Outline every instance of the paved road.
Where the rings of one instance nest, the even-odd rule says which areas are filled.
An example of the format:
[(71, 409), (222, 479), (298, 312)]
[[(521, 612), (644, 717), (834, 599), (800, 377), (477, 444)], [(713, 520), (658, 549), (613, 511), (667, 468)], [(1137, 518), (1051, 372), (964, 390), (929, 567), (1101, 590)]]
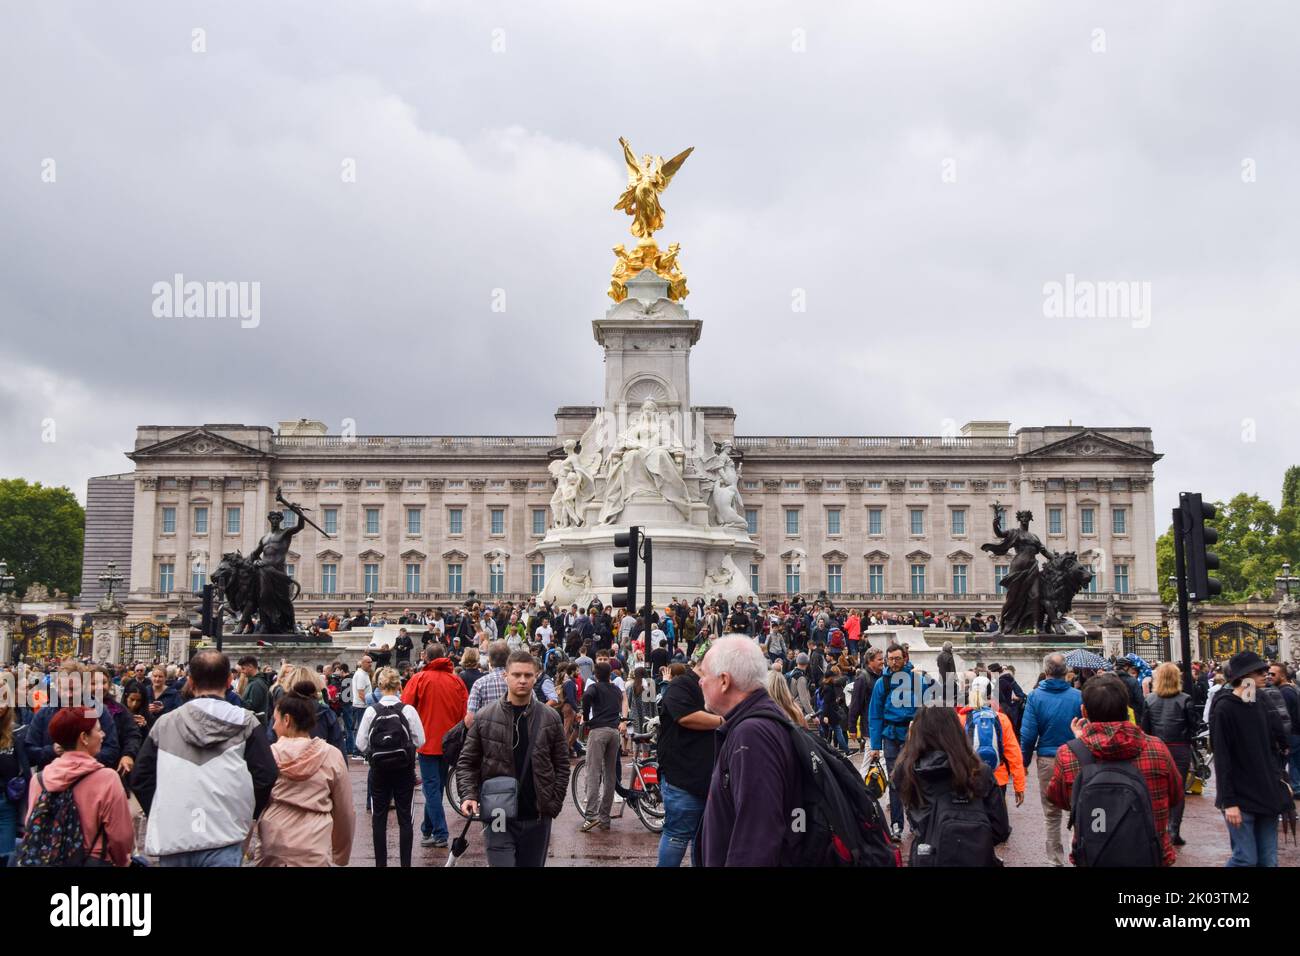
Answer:
[[(648, 832), (631, 811), (613, 822), (610, 832), (580, 833), (581, 818), (569, 799), (553, 827), (548, 866), (654, 866), (657, 856), (658, 836)], [(1229, 848), (1225, 825), (1214, 805), (1212, 781), (1203, 795), (1189, 797), (1182, 831), (1189, 844), (1180, 850), (1177, 866), (1220, 867), (1228, 860)], [(1009, 866), (1046, 866), (1045, 825), (1038, 796), (1036, 774), (1029, 773), (1026, 798), (1023, 807), (1009, 809), (1013, 832), (1009, 841), (998, 851)], [(351, 866), (374, 866), (374, 858), (369, 815), (365, 813), (365, 765), (358, 761), (350, 761), (358, 813), (357, 832)], [(423, 795), (417, 787), (413, 810), (416, 827), (413, 866), (443, 866), (448, 858), (446, 849), (423, 848), (419, 844), (419, 821), (423, 812)], [(458, 866), (486, 866), (482, 839), (477, 826), (470, 830), (470, 846)], [(397, 865), (397, 831), (395, 815), (390, 813), (388, 828), (389, 865)], [(1282, 846), (1278, 859), (1281, 866), (1300, 866), (1300, 850), (1293, 846)], [(464, 823), (447, 807), (447, 814), (455, 835)]]

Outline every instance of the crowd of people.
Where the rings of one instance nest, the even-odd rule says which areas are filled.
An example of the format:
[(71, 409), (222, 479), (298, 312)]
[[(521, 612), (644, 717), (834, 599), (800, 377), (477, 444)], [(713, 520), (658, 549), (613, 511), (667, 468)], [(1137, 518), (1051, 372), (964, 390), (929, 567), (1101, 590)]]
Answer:
[[(586, 765), (580, 832), (609, 830), (613, 803), (643, 799), (618, 782), (632, 734), (655, 733), (663, 818), (658, 864), (678, 867), (690, 852), (695, 865), (793, 865), (813, 859), (807, 842), (822, 829), (791, 827), (800, 814), (815, 811), (843, 828), (843, 806), (854, 808), (861, 831), (831, 847), (846, 862), (907, 857), (911, 865), (998, 865), (1034, 767), (1052, 865), (1171, 865), (1180, 847), (1185, 790), (1198, 735), (1208, 726), (1217, 797), (1227, 831), (1230, 866), (1276, 866), (1279, 820), (1292, 822), (1300, 778), (1300, 695), (1286, 666), (1243, 651), (1223, 665), (1198, 661), (1187, 681), (1177, 665), (1116, 661), (1113, 672), (1070, 668), (1062, 654), (1048, 654), (1034, 681), (996, 663), (960, 669), (951, 643), (944, 644), (931, 674), (916, 668), (906, 643), (872, 647), (866, 633), (874, 624), (899, 624), (900, 614), (838, 610), (827, 601), (671, 603), (645, 618), (601, 606), (481, 605), (403, 615), (396, 645), (312, 669), (201, 650), (187, 663), (114, 667), (67, 661), (35, 673), (0, 709), (0, 852), (18, 865), (47, 865), (56, 860), (115, 866), (344, 866), (352, 856), (357, 816), (349, 762), (365, 760), (365, 799), (376, 866), (388, 865), (389, 815), (396, 815), (398, 864), (413, 862), (415, 790), (424, 792), (421, 845), (444, 849), (451, 839), (443, 794), (454, 792), (461, 813), (479, 819), (489, 865), (542, 866), (579, 756)], [(844, 793), (811, 807), (805, 757), (811, 752), (854, 771)], [(1061, 824), (1098, 815), (1117, 822), (1113, 829), (1076, 825), (1067, 850)], [(330, 631), (370, 623), (362, 614), (314, 622)], [(929, 627), (974, 623), (927, 612), (919, 621)]]

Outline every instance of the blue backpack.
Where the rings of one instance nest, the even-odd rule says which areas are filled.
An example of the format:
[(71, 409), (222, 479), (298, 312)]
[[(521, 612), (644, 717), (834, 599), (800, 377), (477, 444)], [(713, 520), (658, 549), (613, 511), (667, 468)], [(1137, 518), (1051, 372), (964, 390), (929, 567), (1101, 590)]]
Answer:
[(1003, 763), (1003, 747), (1002, 728), (998, 713), (990, 708), (985, 707), (967, 714), (966, 731), (974, 752), (994, 771)]

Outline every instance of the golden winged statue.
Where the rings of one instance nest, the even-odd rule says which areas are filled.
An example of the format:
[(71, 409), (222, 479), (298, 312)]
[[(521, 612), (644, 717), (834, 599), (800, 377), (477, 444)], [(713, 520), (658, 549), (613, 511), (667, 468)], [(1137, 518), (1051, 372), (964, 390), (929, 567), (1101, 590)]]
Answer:
[(659, 200), (659, 194), (665, 190), (694, 147), (689, 147), (666, 162), (662, 156), (643, 155), (639, 162), (625, 138), (620, 137), (620, 141), (629, 173), (628, 185), (613, 209), (623, 210), (633, 218), (631, 234), (639, 238), (647, 238), (664, 226), (664, 210)]

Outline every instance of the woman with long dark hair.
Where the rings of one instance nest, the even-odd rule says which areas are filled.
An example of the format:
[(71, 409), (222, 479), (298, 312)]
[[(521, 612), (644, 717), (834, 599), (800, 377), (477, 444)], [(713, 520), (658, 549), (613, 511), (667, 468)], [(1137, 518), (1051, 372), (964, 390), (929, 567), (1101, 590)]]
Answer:
[(1007, 840), (1011, 831), (1004, 800), (995, 784), (992, 770), (973, 751), (956, 712), (950, 707), (922, 707), (918, 708), (896, 763), (890, 785), (897, 786), (915, 835), (911, 849), (911, 865), (1001, 866), (992, 847)]

